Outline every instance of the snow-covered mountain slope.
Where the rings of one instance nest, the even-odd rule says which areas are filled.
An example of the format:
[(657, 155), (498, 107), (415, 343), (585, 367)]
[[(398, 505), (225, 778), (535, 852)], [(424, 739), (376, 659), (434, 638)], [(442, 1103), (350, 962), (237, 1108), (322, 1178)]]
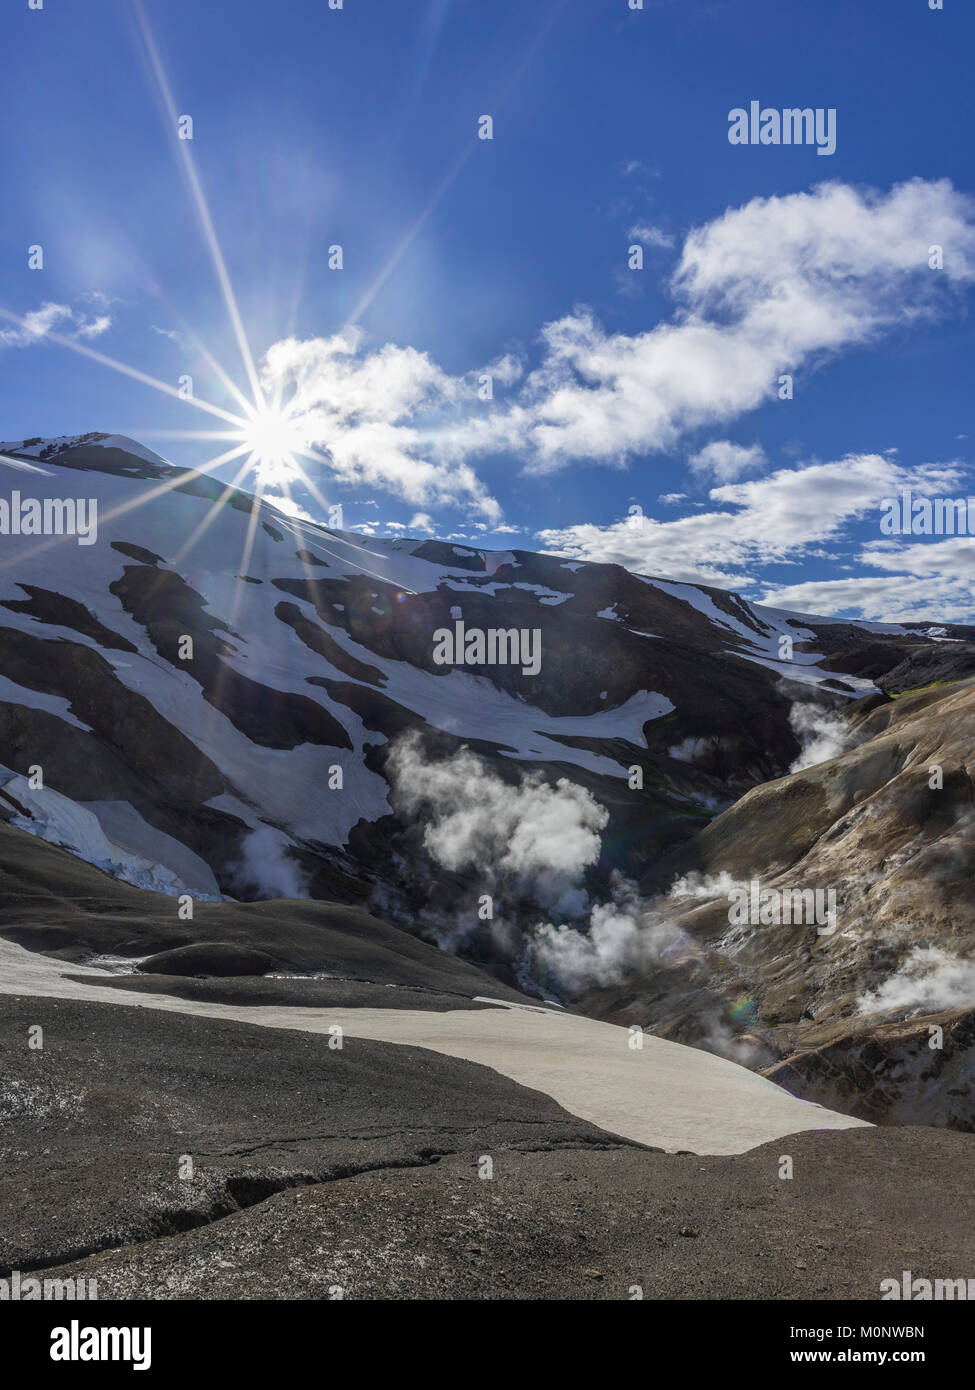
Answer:
[[(187, 893), (207, 899), (220, 897), (217, 884), (208, 866), (178, 841), (155, 830), (125, 800), (85, 804), (75, 802), (48, 787), (32, 787), (30, 780), (0, 765), (0, 799), (13, 825), (35, 834), (135, 886), (174, 896)], [(156, 858), (148, 858), (139, 850), (155, 848)], [(106, 831), (110, 826), (116, 839), (110, 840)]]
[[(0, 445), (0, 498), (10, 508), (0, 543), (0, 763), (24, 777), (41, 767), (44, 787), (85, 807), (117, 844), (119, 813), (126, 817), (125, 849), (191, 886), (240, 897), (309, 895), (354, 900), (395, 877), (410, 844), (389, 765), (390, 746), (414, 732), (428, 762), (470, 747), (506, 786), (534, 772), (549, 786), (563, 779), (593, 796), (609, 815), (599, 864), (634, 871), (756, 783), (784, 772), (800, 753), (804, 735), (791, 713), (810, 698), (838, 704), (874, 688), (878, 662), (847, 674), (866, 645), (894, 667), (920, 640), (906, 629), (837, 623), (751, 606), (736, 595), (525, 551), (485, 552), (438, 541), (369, 539), (298, 520), (204, 476), (177, 468), (123, 436), (91, 434)], [(447, 666), (435, 662), (436, 633), (472, 629), (539, 632), (540, 670), (526, 675), (522, 664)], [(30, 534), (29, 500), (98, 519), (87, 536)]]
[[(970, 696), (915, 719), (886, 695), (963, 678), (975, 670), (975, 631), (848, 623), (754, 606), (734, 594), (524, 550), (488, 551), (430, 539), (373, 539), (296, 519), (116, 435), (5, 443), (0, 460), (0, 817), (164, 902), (170, 946), (208, 951), (226, 937), (201, 930), (202, 914), (230, 899), (316, 898), (355, 906), (488, 968), (501, 985), (578, 1003), (590, 1014), (701, 1045), (757, 1067), (786, 1066), (820, 1100), (848, 1106), (846, 1054), (860, 1059), (871, 990), (884, 1026), (904, 1016), (880, 1007), (910, 963), (915, 908), (938, 924), (921, 945), (938, 953), (962, 922), (951, 903), (961, 890), (943, 863), (920, 898), (901, 882), (899, 855), (951, 854), (972, 785), (963, 764)], [(837, 890), (860, 913), (833, 942), (810, 927), (729, 932), (727, 885), (758, 876), (766, 885)], [(76, 924), (68, 934), (72, 960), (129, 953), (146, 936), (108, 915), (97, 940)], [(942, 738), (948, 790), (921, 806), (911, 779)], [(243, 926), (229, 940), (274, 956), (275, 933)], [(893, 953), (866, 930), (874, 913), (900, 945)], [(898, 1090), (888, 1078), (867, 1118), (879, 1118)], [(937, 1103), (935, 1120), (967, 1123), (968, 1112)], [(816, 1069), (796, 1059), (808, 1047), (818, 1048)], [(690, 885), (683, 899), (669, 896), (678, 878)]]

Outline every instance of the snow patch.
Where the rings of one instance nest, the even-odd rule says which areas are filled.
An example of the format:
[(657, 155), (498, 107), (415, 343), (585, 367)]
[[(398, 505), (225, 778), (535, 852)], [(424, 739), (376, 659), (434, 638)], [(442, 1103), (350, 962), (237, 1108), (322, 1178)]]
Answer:
[(22, 686), (0, 673), (0, 701), (46, 712), (87, 733), (93, 732), (90, 727), (82, 722), (72, 713), (69, 701), (65, 698), (41, 692)]
[[(123, 848), (108, 838), (98, 818), (91, 810), (50, 788), (32, 789), (26, 779), (8, 768), (0, 766), (0, 790), (24, 811), (11, 817), (11, 824), (71, 853), (114, 877), (138, 887), (174, 896), (190, 891), (187, 884), (169, 867), (137, 852)], [(192, 895), (197, 898), (218, 897), (197, 891)], [(134, 816), (141, 820), (134, 808), (130, 808)]]

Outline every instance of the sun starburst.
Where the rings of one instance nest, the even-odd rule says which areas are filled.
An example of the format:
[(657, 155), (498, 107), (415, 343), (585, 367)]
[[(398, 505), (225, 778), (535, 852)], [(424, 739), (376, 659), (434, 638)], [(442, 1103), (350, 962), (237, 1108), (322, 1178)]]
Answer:
[[(212, 370), (239, 409), (229, 410), (106, 354), (79, 340), (51, 329), (44, 338), (204, 413), (222, 428), (140, 431), (141, 438), (222, 441), (220, 452), (195, 468), (203, 474), (239, 461), (238, 469), (175, 556), (181, 561), (193, 550), (241, 486), (253, 479), (253, 499), (240, 567), (245, 574), (255, 538), (258, 520), (269, 486), (281, 490), (276, 500), (292, 504), (292, 487), (304, 489), (320, 508), (323, 518), (332, 511), (302, 459), (326, 469), (332, 461), (318, 442), (319, 435), (293, 403), (283, 402), (277, 392), (267, 394), (254, 358), (201, 181), (188, 142), (177, 143), (182, 169), (245, 369), (251, 399), (187, 324), (181, 329)], [(368, 548), (318, 523), (318, 534), (301, 536), (303, 552), (312, 549), (335, 558), (375, 579), (390, 581), (375, 565), (383, 561)], [(142, 0), (132, 0), (150, 69), (154, 74), (161, 104), (170, 130), (177, 128), (177, 109)], [(181, 469), (155, 486), (119, 503), (102, 520), (107, 522), (182, 486), (184, 475)], [(23, 319), (0, 305), (0, 319), (25, 328)], [(285, 512), (278, 509), (280, 523), (297, 530), (298, 523)], [(41, 542), (39, 549), (58, 542), (61, 537)], [(244, 583), (239, 580), (237, 602), (242, 600)]]
[(260, 406), (243, 426), (238, 437), (240, 442), (252, 457), (254, 470), (261, 484), (285, 485), (302, 477), (303, 471), (297, 457), (305, 452), (308, 442), (301, 427), (301, 421), (286, 409), (266, 404)]

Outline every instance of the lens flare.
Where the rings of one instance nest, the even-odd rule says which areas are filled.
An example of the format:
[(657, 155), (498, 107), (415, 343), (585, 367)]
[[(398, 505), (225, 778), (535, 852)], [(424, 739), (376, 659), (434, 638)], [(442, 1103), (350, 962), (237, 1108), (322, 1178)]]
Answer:
[(253, 457), (255, 474), (262, 483), (283, 483), (298, 477), (302, 471), (296, 457), (306, 449), (307, 442), (302, 435), (299, 422), (288, 413), (270, 406), (266, 406), (258, 409), (244, 425), (239, 436), (240, 442)]

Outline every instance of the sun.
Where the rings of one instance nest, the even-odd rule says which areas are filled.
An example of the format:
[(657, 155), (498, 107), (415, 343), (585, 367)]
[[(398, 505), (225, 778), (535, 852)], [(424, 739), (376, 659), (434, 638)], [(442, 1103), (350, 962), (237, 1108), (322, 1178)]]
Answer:
[(239, 436), (241, 443), (250, 455), (256, 475), (263, 482), (284, 482), (297, 476), (302, 471), (295, 455), (301, 454), (307, 446), (298, 422), (288, 411), (264, 404), (245, 422)]
[[(235, 465), (233, 474), (174, 557), (175, 564), (190, 553), (228, 505), (237, 505), (234, 491), (255, 483), (231, 616), (233, 620), (249, 586), (246, 581), (262, 501), (266, 496), (281, 518), (288, 514), (308, 516), (292, 496), (293, 484), (309, 495), (324, 517), (334, 511), (316, 482), (317, 470), (330, 468), (334, 461), (323, 439), (323, 424), (314, 411), (305, 412), (299, 399), (283, 403), (279, 395), (266, 393), (251, 348), (189, 142), (180, 141), (179, 151), (201, 228), (246, 373), (249, 394), (187, 325), (188, 338), (236, 405), (236, 409), (209, 400), (133, 365), (105, 354), (77, 338), (51, 329), (44, 338), (209, 416), (207, 430), (135, 430), (137, 436), (184, 440), (220, 441), (219, 452), (194, 467), (194, 472), (224, 482), (215, 470)], [(303, 537), (303, 550), (312, 547), (375, 579), (390, 582), (388, 576), (371, 567), (373, 552), (342, 534), (339, 521), (339, 554), (327, 548), (320, 537)], [(136, 9), (149, 63), (171, 131), (180, 119), (143, 6), (136, 0)], [(109, 520), (184, 485), (186, 469), (174, 468), (157, 485), (134, 500), (123, 501), (103, 519)], [(356, 314), (367, 307), (408, 245), (408, 241), (397, 251)], [(31, 323), (0, 305), (0, 320), (17, 326), (21, 334), (31, 332)], [(371, 561), (369, 567), (347, 554), (356, 550)], [(398, 598), (413, 591), (404, 587)]]

